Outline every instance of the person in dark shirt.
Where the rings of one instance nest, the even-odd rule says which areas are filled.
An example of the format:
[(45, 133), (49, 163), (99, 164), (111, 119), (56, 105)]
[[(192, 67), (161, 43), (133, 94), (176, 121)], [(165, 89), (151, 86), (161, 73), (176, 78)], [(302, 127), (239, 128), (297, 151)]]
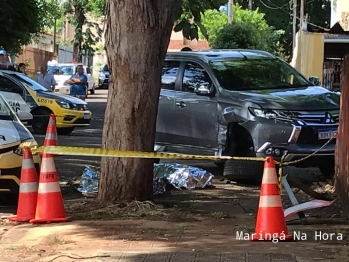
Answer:
[(70, 95), (73, 96), (77, 97), (83, 100), (85, 100), (86, 96), (87, 78), (87, 77), (84, 73), (83, 67), (82, 65), (78, 65), (76, 68), (76, 73), (72, 75), (68, 82), (70, 85)]
[(17, 69), (17, 70), (19, 73), (23, 73), (23, 74), (27, 75), (26, 72), (26, 65), (23, 63), (19, 63)]

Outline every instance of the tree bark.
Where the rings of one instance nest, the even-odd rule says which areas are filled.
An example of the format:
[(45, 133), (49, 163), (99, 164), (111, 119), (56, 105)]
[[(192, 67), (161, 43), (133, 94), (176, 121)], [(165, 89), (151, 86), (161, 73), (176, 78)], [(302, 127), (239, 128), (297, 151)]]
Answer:
[[(106, 42), (106, 49), (111, 75), (109, 86), (109, 91), (103, 131), (103, 147), (108, 149), (146, 151), (154, 151), (154, 146), (157, 112), (160, 88), (162, 69), (171, 34), (174, 21), (173, 14), (177, 3), (181, 4), (181, 0), (107, 0), (106, 13), (107, 21), (105, 38)], [(153, 159), (126, 158), (111, 158), (103, 157), (101, 164), (101, 174), (97, 201), (104, 202), (119, 202), (137, 200), (141, 201), (152, 199), (153, 193), (152, 181), (153, 177)]]
[(74, 62), (79, 63), (82, 61), (82, 53), (81, 55), (82, 49), (83, 35), (83, 25), (85, 24), (86, 16), (85, 18), (85, 13), (82, 6), (79, 4), (75, 5), (74, 6), (74, 14), (75, 32), (73, 48), (73, 56)]
[(342, 205), (342, 209), (345, 214), (348, 215), (349, 207), (349, 120), (349, 109), (347, 101), (349, 100), (349, 52), (345, 55), (343, 68), (342, 72), (341, 95), (340, 121), (339, 126), (337, 137), (335, 157), (336, 161), (335, 170), (335, 184), (336, 192), (339, 198)]

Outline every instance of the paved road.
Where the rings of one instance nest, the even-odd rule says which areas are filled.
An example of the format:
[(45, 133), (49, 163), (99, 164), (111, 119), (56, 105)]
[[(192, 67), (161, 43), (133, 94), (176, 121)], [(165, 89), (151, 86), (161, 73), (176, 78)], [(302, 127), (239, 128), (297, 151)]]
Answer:
[[(108, 90), (96, 90), (96, 94), (88, 96), (87, 101), (93, 114), (93, 117), (91, 121), (91, 125), (87, 128), (77, 128), (70, 136), (59, 136), (58, 139), (59, 145), (93, 147), (101, 147), (103, 120), (107, 99)], [(98, 166), (100, 161), (99, 157), (60, 156), (56, 158), (56, 165), (59, 172), (60, 180), (65, 181), (70, 180), (74, 177), (80, 176), (85, 165), (93, 165)], [(288, 168), (287, 172), (294, 174), (300, 177), (305, 177), (312, 180), (316, 177), (319, 172), (318, 169), (302, 169)], [(208, 169), (216, 175), (219, 171), (212, 162), (194, 161), (187, 161), (186, 163)], [(35, 135), (36, 138), (39, 144), (42, 144), (45, 136), (43, 135)]]

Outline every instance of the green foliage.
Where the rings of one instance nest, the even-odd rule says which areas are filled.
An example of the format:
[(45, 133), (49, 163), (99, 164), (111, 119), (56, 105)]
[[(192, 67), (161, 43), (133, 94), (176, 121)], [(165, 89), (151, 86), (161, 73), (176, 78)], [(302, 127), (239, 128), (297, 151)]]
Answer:
[(33, 36), (42, 31), (45, 25), (45, 22), (43, 18), (45, 13), (45, 6), (43, 6), (41, 0), (1, 0), (0, 11), (1, 14), (0, 19), (0, 25), (1, 23), (0, 32), (1, 37), (0, 41), (0, 45), (4, 48), (11, 54), (21, 53), (21, 46), (27, 44), (31, 42)]
[(74, 40), (67, 38), (69, 39), (61, 39), (56, 43), (63, 46), (65, 46), (73, 47), (73, 44)]
[[(292, 23), (293, 16), (292, 13), (292, 6), (290, 0), (267, 0), (263, 1), (254, 1), (253, 8), (259, 8), (261, 12), (266, 14), (265, 17), (267, 23), (277, 29), (281, 29), (286, 32), (281, 36), (280, 41), (284, 49), (284, 51), (288, 56), (292, 51), (292, 30), (293, 32)], [(328, 28), (330, 23), (331, 5), (331, 1), (327, 0), (310, 0), (305, 2), (305, 14), (309, 14), (309, 21), (314, 24), (321, 27)], [(237, 0), (236, 3), (239, 3), (243, 8), (247, 8), (248, 4), (248, 1), (242, 0)], [(300, 15), (298, 7), (297, 17), (301, 16)]]
[(95, 47), (95, 54), (97, 55), (101, 55), (105, 54), (105, 45), (102, 43), (98, 43)]
[(62, 8), (62, 0), (38, 0), (40, 3), (42, 7), (43, 13), (44, 11), (43, 18), (45, 22), (45, 26), (50, 27), (52, 27), (54, 24), (54, 20), (57, 19), (61, 18), (62, 16), (63, 9)]
[(30, 59), (26, 59), (22, 62), (24, 63), (26, 67), (30, 67), (29, 66), (31, 62), (31, 59), (29, 58)]
[(97, 70), (95, 71), (100, 71), (104, 65), (104, 63), (99, 61), (100, 62), (96, 62), (93, 66), (90, 67)]
[(206, 10), (203, 15), (201, 19), (201, 23), (205, 28), (207, 32), (207, 37), (201, 32), (200, 31), (199, 35), (201, 39), (208, 38), (209, 40), (213, 40), (215, 38), (216, 34), (223, 26), (227, 24), (228, 20), (226, 13), (218, 11), (219, 10)]
[[(281, 55), (279, 39), (283, 32), (282, 30), (276, 30), (272, 27), (269, 26), (264, 18), (264, 14), (257, 9), (253, 11), (243, 9), (239, 6), (234, 6), (234, 21), (230, 24), (218, 24), (223, 22), (223, 17), (227, 17), (224, 13), (220, 15), (222, 19), (216, 19), (220, 23), (215, 23), (213, 27), (207, 30), (212, 34), (208, 41), (213, 48), (231, 49), (235, 48), (248, 49), (257, 49), (267, 51), (277, 55)], [(220, 16), (214, 13), (218, 11), (205, 11), (214, 18)], [(208, 16), (204, 22), (204, 27), (209, 26), (210, 22), (207, 20)]]
[(91, 14), (95, 17), (99, 17), (103, 15), (105, 10), (105, 0), (90, 0), (89, 3), (91, 11)]
[(178, 32), (182, 30), (184, 37), (191, 40), (195, 39), (199, 39), (199, 29), (203, 35), (208, 39), (208, 33), (205, 27), (202, 25), (201, 20), (202, 15), (205, 11), (210, 9), (214, 9), (218, 10), (220, 6), (226, 4), (229, 0), (183, 0), (182, 5), (178, 7), (175, 11), (175, 26), (174, 31)]
[[(98, 42), (101, 36), (102, 32), (98, 24), (98, 23), (87, 20), (87, 14), (94, 12), (95, 4), (94, 6), (95, 1), (83, 0), (67, 0), (63, 5), (63, 13), (67, 18), (69, 23), (74, 26), (75, 32), (73, 43), (75, 52), (80, 56), (83, 55), (91, 55), (95, 52), (93, 46)], [(92, 28), (96, 29), (97, 34), (94, 34), (91, 29)], [(82, 30), (84, 26), (87, 29)]]

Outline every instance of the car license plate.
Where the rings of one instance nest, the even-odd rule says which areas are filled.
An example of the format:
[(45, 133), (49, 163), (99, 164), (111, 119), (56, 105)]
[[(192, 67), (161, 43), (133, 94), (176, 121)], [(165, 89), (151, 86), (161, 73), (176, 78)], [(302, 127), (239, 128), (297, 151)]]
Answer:
[(318, 139), (320, 140), (324, 140), (328, 139), (327, 140), (335, 136), (337, 132), (337, 130), (319, 130), (318, 133)]
[(89, 113), (84, 113), (84, 119), (90, 119), (91, 117)]

